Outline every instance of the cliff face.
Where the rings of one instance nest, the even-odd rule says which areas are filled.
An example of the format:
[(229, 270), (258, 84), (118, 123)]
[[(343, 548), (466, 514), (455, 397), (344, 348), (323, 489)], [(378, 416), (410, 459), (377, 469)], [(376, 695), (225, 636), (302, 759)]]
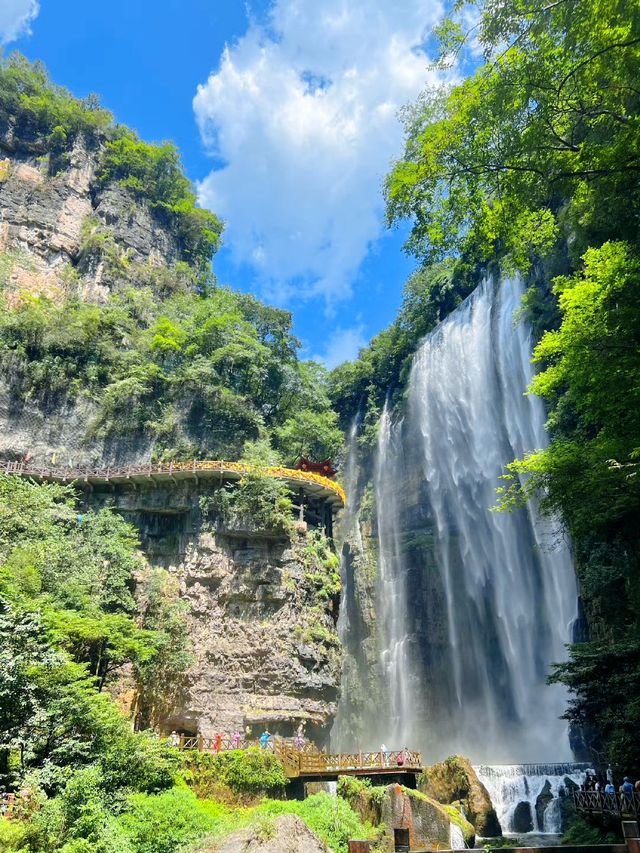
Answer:
[(86, 506), (97, 509), (108, 504), (139, 528), (147, 560), (168, 570), (176, 578), (185, 607), (193, 660), (169, 706), (156, 707), (153, 695), (143, 697), (140, 723), (156, 725), (169, 734), (173, 729), (190, 735), (201, 734), (206, 737), (250, 728), (254, 738), (267, 726), (271, 732), (290, 737), (302, 720), (307, 724), (307, 732), (321, 743), (326, 740), (336, 709), (340, 680), (340, 646), (336, 631), (337, 599), (322, 594), (318, 581), (326, 570), (312, 533), (299, 525), (290, 536), (226, 526), (221, 519), (201, 511), (201, 500), (214, 494), (215, 485), (184, 481), (175, 484), (98, 488), (85, 494)]
[[(124, 269), (128, 280), (141, 282), (172, 268), (182, 258), (181, 247), (173, 232), (126, 188), (116, 183), (103, 187), (97, 177), (104, 145), (80, 135), (61, 165), (52, 154), (47, 138), (7, 122), (0, 126), (0, 290), (5, 291), (8, 306), (13, 307), (32, 296), (44, 296), (57, 303), (71, 296), (90, 302), (101, 302), (122, 282)], [(5, 458), (20, 458), (28, 453), (36, 462), (84, 465), (148, 461), (153, 446), (145, 435), (115, 439), (98, 435), (87, 437), (87, 427), (96, 417), (98, 401), (82, 395), (69, 396), (64, 391), (37, 397), (20, 394), (21, 365), (14, 365), (0, 379), (0, 455)]]
[[(339, 685), (339, 644), (336, 631), (337, 601), (318, 596), (314, 579), (322, 575), (323, 565), (304, 530), (290, 537), (263, 531), (225, 530), (202, 520), (199, 501), (205, 490), (194, 484), (160, 488), (151, 482), (146, 486), (86, 492), (87, 506), (112, 505), (138, 527), (148, 561), (166, 567), (176, 578), (183, 598), (194, 659), (171, 708), (154, 709), (152, 696), (141, 711), (143, 723), (205, 736), (252, 727), (254, 736), (265, 726), (284, 735), (292, 734), (300, 721), (307, 721), (307, 730), (322, 742), (334, 716)], [(80, 135), (62, 161), (52, 153), (48, 140), (27, 128), (0, 121), (0, 288), (10, 309), (35, 296), (46, 296), (54, 306), (71, 297), (99, 305), (122, 286), (162, 288), (165, 276), (180, 277), (183, 248), (174, 232), (147, 205), (118, 182), (103, 186), (98, 177), (103, 146)], [(101, 401), (81, 389), (72, 394), (64, 388), (50, 391), (45, 377), (40, 394), (24, 393), (23, 372), (30, 367), (28, 353), (19, 361), (9, 362), (0, 378), (0, 459), (28, 458), (35, 464), (105, 465), (149, 461), (154, 443), (145, 430), (128, 430), (125, 416), (120, 432), (103, 434), (91, 428)], [(193, 447), (207, 454), (208, 425), (196, 417), (188, 424)]]
[(332, 734), (332, 743), (337, 750), (348, 751), (364, 747), (375, 748), (377, 744), (371, 740), (376, 734), (385, 740), (386, 734), (378, 732), (379, 706), (387, 700), (380, 667), (380, 654), (376, 613), (376, 601), (378, 582), (378, 541), (372, 479), (372, 455), (367, 453), (363, 459), (358, 447), (356, 426), (354, 426), (349, 444), (345, 478), (347, 505), (337, 528), (336, 538), (341, 555), (342, 597), (338, 629), (344, 652), (341, 676), (341, 691), (336, 720)]
[(184, 707), (166, 724), (207, 734), (251, 727), (254, 737), (266, 726), (274, 733), (294, 735), (297, 721), (307, 721), (309, 733), (322, 742), (334, 715), (339, 684), (339, 662), (338, 645), (331, 614), (327, 607), (318, 607), (300, 553), (304, 539), (291, 542), (255, 540), (202, 533), (193, 538), (178, 569), (183, 594), (190, 607), (189, 622), (196, 658), (190, 677)]
[(118, 185), (101, 186), (97, 178), (102, 148), (100, 144), (79, 136), (65, 160), (64, 168), (57, 170), (46, 139), (19, 133), (15, 127), (8, 125), (0, 135), (0, 252), (7, 253), (2, 274), (3, 283), (14, 291), (17, 299), (26, 293), (60, 298), (69, 292), (71, 284), (83, 299), (99, 299), (107, 294), (114, 281), (108, 274), (108, 266), (91, 245), (91, 236), (101, 231), (103, 238), (109, 237), (117, 248), (129, 261), (167, 267), (181, 258), (178, 242), (169, 229), (163, 226), (145, 205), (139, 203), (128, 189)]

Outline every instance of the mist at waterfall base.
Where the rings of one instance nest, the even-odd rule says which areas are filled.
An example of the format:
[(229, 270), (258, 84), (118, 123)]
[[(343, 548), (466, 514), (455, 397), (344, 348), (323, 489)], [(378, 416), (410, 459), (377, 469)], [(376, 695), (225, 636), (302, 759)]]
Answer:
[[(422, 749), (425, 764), (459, 753), (484, 764), (571, 761), (567, 724), (560, 719), (567, 699), (563, 687), (546, 685), (551, 662), (563, 660), (577, 613), (577, 588), (569, 551), (557, 525), (541, 517), (534, 504), (508, 513), (491, 512), (506, 464), (547, 443), (543, 402), (525, 392), (532, 377), (530, 331), (516, 316), (524, 286), (516, 278), (498, 282), (488, 279), (423, 341), (413, 360), (403, 415), (395, 420), (386, 407), (381, 419), (374, 480), (379, 554), (376, 614), (382, 695), (371, 697), (364, 741), (350, 748), (378, 748), (380, 743)], [(357, 443), (352, 440), (348, 482), (353, 482)], [(343, 634), (351, 629), (342, 622)]]

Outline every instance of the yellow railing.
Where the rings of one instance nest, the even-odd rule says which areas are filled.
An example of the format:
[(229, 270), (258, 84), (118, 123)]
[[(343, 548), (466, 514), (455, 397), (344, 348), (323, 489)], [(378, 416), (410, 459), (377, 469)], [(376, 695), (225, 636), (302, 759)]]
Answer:
[(254, 473), (264, 476), (269, 476), (295, 483), (314, 483), (331, 492), (339, 498), (342, 504), (346, 505), (346, 495), (340, 484), (324, 476), (311, 472), (279, 466), (259, 466), (221, 460), (193, 460), (186, 462), (151, 463), (138, 465), (91, 468), (52, 466), (39, 466), (23, 462), (5, 462), (0, 464), (0, 473), (14, 474), (48, 480), (71, 482), (77, 480), (89, 481), (93, 479), (108, 480), (128, 478), (137, 476), (170, 475), (180, 473), (218, 473), (222, 475), (226, 473), (242, 475)]

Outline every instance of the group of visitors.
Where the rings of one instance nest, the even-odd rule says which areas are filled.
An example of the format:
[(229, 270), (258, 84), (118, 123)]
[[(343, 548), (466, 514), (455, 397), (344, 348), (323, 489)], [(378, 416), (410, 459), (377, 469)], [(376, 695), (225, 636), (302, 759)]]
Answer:
[[(236, 730), (232, 734), (227, 741), (222, 733), (215, 733), (210, 740), (210, 747), (212, 752), (216, 754), (220, 752), (224, 749), (239, 749), (243, 740), (243, 736), (241, 732)], [(169, 741), (172, 746), (177, 747), (181, 747), (181, 736), (178, 732), (174, 730), (169, 737)]]
[[(609, 767), (605, 774), (601, 772), (593, 775), (587, 772), (584, 781), (581, 786), (581, 790), (601, 792), (607, 794), (616, 794), (616, 788), (614, 784), (612, 771)], [(632, 795), (634, 792), (640, 794), (640, 778), (634, 783), (630, 777), (624, 776), (622, 784), (617, 788), (617, 793), (628, 795)]]

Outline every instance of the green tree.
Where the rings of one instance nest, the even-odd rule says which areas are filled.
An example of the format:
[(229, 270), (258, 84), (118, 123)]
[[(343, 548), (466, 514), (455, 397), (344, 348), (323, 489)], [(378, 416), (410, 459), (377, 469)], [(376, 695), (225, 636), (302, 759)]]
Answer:
[[(611, 234), (633, 241), (638, 240), (638, 180), (640, 176), (637, 75), (640, 64), (640, 8), (623, 0), (592, 0), (576, 3), (566, 0), (544, 4), (523, 0), (487, 0), (480, 5), (480, 21), (468, 38), (477, 38), (487, 59), (470, 77), (448, 90), (428, 90), (406, 114), (406, 146), (404, 156), (395, 166), (385, 183), (389, 222), (409, 217), (414, 224), (406, 247), (421, 259), (432, 260), (447, 255), (457, 256), (459, 264), (473, 271), (477, 262), (492, 259), (497, 251), (521, 270), (553, 244), (559, 229), (572, 239), (572, 250), (577, 258), (589, 243), (600, 243)], [(464, 41), (459, 23), (451, 22), (441, 29), (443, 55), (460, 50)], [(456, 3), (461, 14), (475, 3)]]

